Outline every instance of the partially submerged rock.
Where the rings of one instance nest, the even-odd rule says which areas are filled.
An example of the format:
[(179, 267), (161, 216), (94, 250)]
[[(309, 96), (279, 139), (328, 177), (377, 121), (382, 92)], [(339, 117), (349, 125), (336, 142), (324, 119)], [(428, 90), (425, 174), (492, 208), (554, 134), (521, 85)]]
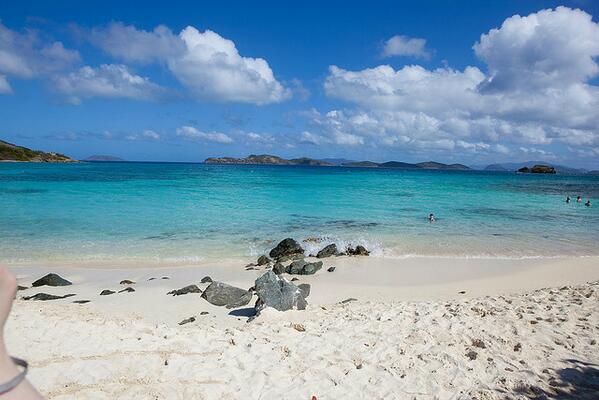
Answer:
[(200, 282), (203, 283), (209, 283), (213, 282), (212, 278), (210, 276), (206, 276), (202, 278)]
[(29, 288), (25, 286), (24, 286), (18, 285), (17, 290), (18, 291), (25, 290)]
[(297, 241), (291, 238), (286, 238), (280, 242), (277, 246), (270, 251), (269, 256), (274, 259), (278, 259), (282, 257), (285, 257), (297, 255), (304, 255), (304, 250)]
[(252, 295), (250, 291), (242, 289), (217, 281), (211, 283), (204, 291), (201, 297), (205, 299), (210, 303), (217, 306), (226, 306), (226, 308), (237, 308), (246, 305), (251, 301)]
[(118, 292), (118, 293), (129, 292), (135, 292), (135, 289), (131, 287), (127, 287), (123, 289)]
[(52, 287), (61, 286), (65, 286), (72, 285), (71, 282), (54, 273), (50, 273), (32, 283), (32, 287), (37, 287), (46, 285), (47, 286), (54, 286)]
[(90, 302), (90, 300), (76, 300), (74, 301), (73, 302), (73, 303), (78, 304), (85, 304)]
[(336, 244), (333, 243), (326, 246), (317, 253), (316, 257), (319, 258), (324, 258), (332, 256), (337, 255), (338, 252)]
[(298, 260), (293, 262), (286, 268), (286, 272), (290, 274), (299, 275), (309, 275), (313, 274), (322, 268), (323, 263), (320, 261), (311, 263), (304, 260)]
[(280, 311), (284, 311), (294, 309), (305, 310), (307, 303), (301, 289), (292, 283), (277, 275), (273, 271), (268, 271), (255, 281), (255, 287), (258, 298), (255, 307), (257, 314), (266, 307), (271, 307)]
[(350, 247), (347, 248), (347, 253), (348, 255), (361, 256), (367, 256), (371, 253), (364, 247), (365, 246), (359, 245), (354, 248)]
[(62, 299), (74, 296), (77, 294), (68, 294), (60, 296), (44, 293), (37, 293), (37, 294), (30, 296), (22, 297), (22, 300), (33, 300), (44, 301)]
[(332, 266), (328, 268), (327, 271), (330, 272), (334, 272), (336, 268), (337, 267)]
[(270, 258), (265, 255), (263, 255), (259, 257), (257, 261), (257, 265), (260, 266), (266, 265), (271, 262)]
[(120, 281), (120, 284), (123, 285), (128, 285), (135, 284), (135, 282), (127, 279)]
[(101, 290), (103, 291), (99, 294), (103, 296), (107, 295), (110, 295), (116, 293), (116, 292), (111, 290), (105, 289), (106, 290)]
[(169, 295), (177, 296), (192, 293), (201, 293), (200, 289), (197, 285), (193, 284), (184, 287), (180, 289), (173, 290), (167, 293)]

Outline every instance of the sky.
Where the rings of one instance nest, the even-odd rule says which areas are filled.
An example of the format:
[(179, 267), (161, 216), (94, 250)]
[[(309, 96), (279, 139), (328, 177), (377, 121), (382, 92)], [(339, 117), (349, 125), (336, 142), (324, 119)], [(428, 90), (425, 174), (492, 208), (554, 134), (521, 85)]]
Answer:
[(61, 152), (78, 159), (99, 154), (141, 161), (200, 161), (211, 156), (245, 156), (249, 154), (273, 154), (285, 157), (340, 158), (357, 160), (421, 162), (430, 160), (471, 165), (538, 160), (599, 170), (599, 1), (399, 1), (205, 2), (150, 2), (110, 1), (12, 2), (0, 0), (0, 139), (37, 149)]

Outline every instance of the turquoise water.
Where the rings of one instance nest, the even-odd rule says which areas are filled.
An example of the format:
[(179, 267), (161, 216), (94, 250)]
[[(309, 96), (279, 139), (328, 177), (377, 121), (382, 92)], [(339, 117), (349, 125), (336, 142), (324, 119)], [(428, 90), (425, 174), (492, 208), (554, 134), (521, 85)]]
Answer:
[[(410, 170), (269, 166), (231, 166), (153, 163), (84, 163), (72, 165), (48, 164), (2, 163), (0, 169), (0, 263), (81, 262), (134, 262), (172, 264), (259, 255), (282, 238), (289, 236), (302, 240), (312, 236), (322, 239), (321, 244), (307, 243), (307, 247), (314, 249), (329, 242), (363, 244), (374, 250), (375, 255), (397, 256), (430, 255), (469, 257), (545, 257), (564, 255), (599, 255), (599, 176), (545, 176), (487, 172), (408, 171)], [(598, 200), (594, 207), (564, 202), (566, 194)], [(426, 218), (430, 211), (438, 217), (437, 222), (430, 224)]]

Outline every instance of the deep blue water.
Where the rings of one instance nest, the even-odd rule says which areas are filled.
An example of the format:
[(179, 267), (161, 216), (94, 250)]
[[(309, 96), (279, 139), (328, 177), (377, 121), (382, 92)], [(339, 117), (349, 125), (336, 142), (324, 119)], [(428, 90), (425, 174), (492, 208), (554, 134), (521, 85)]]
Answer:
[[(414, 171), (409, 170), (280, 166), (232, 166), (156, 163), (102, 163), (54, 164), (0, 163), (0, 263), (24, 263), (98, 261), (128, 261), (176, 263), (208, 259), (254, 256), (271, 247), (277, 241), (288, 236), (302, 240), (309, 237), (325, 238), (323, 242), (363, 243), (375, 250), (375, 254), (397, 256), (422, 255), (514, 257), (573, 255), (599, 255), (599, 176), (516, 175), (512, 173), (486, 172)], [(598, 200), (594, 207), (564, 201), (567, 194)], [(432, 212), (438, 217), (437, 223), (430, 224), (425, 217)]]

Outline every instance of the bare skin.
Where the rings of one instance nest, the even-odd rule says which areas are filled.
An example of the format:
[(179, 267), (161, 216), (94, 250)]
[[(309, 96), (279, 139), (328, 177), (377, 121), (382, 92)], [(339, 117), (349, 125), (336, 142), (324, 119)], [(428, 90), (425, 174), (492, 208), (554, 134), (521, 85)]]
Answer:
[[(5, 383), (19, 374), (20, 370), (12, 361), (6, 348), (4, 337), (4, 329), (6, 321), (8, 318), (17, 289), (17, 284), (16, 277), (6, 267), (0, 266), (0, 383)], [(12, 390), (4, 394), (0, 394), (0, 399), (5, 400), (37, 400), (42, 398), (35, 388), (25, 379), (16, 387)]]

